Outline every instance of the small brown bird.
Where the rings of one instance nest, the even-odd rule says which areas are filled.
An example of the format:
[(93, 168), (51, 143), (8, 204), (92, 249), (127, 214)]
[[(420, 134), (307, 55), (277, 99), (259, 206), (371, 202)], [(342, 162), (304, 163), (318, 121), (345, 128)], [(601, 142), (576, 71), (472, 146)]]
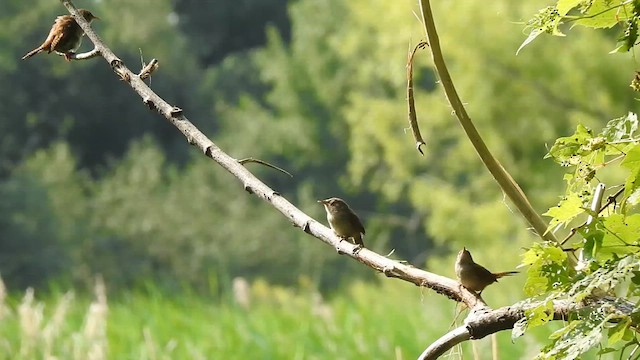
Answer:
[[(80, 46), (84, 32), (71, 15), (63, 15), (57, 17), (46, 40), (37, 48), (29, 52), (22, 58), (23, 60), (44, 51), (48, 53), (54, 51), (59, 54), (64, 55), (66, 60), (70, 61), (71, 57)], [(93, 15), (90, 11), (83, 9), (77, 11), (90, 23), (94, 20), (99, 18)]]
[(506, 276), (517, 274), (517, 271), (513, 271), (497, 273), (493, 273), (482, 266), (474, 262), (470, 252), (464, 247), (458, 254), (455, 265), (455, 272), (462, 285), (466, 288), (474, 292), (480, 293), (489, 285), (495, 282), (500, 278)]
[(354, 243), (363, 247), (365, 246), (362, 239), (362, 235), (365, 234), (365, 230), (360, 220), (353, 210), (342, 200), (342, 199), (333, 197), (323, 200), (319, 200), (318, 202), (323, 204), (327, 214), (327, 219), (331, 228), (335, 234), (343, 238), (352, 238)]

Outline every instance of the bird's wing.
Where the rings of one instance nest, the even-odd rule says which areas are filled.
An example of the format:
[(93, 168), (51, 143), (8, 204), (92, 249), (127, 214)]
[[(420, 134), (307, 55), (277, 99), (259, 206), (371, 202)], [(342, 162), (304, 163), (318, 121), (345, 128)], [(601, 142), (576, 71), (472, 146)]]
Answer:
[(365, 234), (365, 230), (358, 216), (352, 211), (351, 210), (350, 214), (352, 222), (356, 224), (359, 232), (362, 234)]
[(474, 263), (476, 266), (474, 270), (477, 274), (479, 278), (485, 279), (490, 278), (494, 278), (494, 282), (498, 280), (496, 280), (496, 274), (494, 274), (480, 264)]
[(71, 33), (70, 28), (74, 26), (78, 26), (72, 16), (65, 15), (63, 16), (58, 16), (55, 21), (54, 25), (49, 36), (53, 36), (52, 40), (51, 45), (48, 50), (49, 52), (53, 51), (62, 40)]

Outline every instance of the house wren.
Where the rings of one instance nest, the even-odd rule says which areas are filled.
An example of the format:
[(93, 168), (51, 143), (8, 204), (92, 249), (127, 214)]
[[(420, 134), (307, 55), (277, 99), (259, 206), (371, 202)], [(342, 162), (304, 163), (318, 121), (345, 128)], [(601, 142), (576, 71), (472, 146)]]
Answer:
[(336, 197), (323, 200), (319, 200), (318, 202), (323, 204), (327, 214), (327, 219), (331, 228), (335, 234), (343, 238), (352, 238), (354, 243), (363, 247), (365, 246), (362, 239), (362, 235), (365, 234), (365, 230), (360, 220), (353, 210), (341, 199)]
[[(80, 46), (84, 32), (71, 15), (63, 15), (57, 17), (45, 41), (40, 46), (26, 54), (22, 59), (26, 59), (44, 51), (48, 53), (54, 51), (59, 54), (64, 55), (66, 60), (70, 61), (71, 57)], [(90, 23), (94, 20), (99, 18), (93, 15), (90, 11), (83, 9), (77, 11)]]
[(493, 273), (482, 266), (474, 262), (472, 257), (469, 251), (464, 248), (458, 253), (455, 265), (455, 271), (458, 278), (463, 286), (471, 291), (480, 293), (489, 285), (495, 282), (500, 278), (505, 276), (517, 274), (517, 271), (513, 271), (497, 273)]

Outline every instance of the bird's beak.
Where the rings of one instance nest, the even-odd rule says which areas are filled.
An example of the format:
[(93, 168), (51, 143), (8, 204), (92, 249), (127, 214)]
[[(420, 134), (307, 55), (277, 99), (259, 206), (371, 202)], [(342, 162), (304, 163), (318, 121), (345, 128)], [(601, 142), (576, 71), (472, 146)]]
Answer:
[(326, 202), (326, 200), (319, 200), (316, 202), (323, 204), (323, 206)]

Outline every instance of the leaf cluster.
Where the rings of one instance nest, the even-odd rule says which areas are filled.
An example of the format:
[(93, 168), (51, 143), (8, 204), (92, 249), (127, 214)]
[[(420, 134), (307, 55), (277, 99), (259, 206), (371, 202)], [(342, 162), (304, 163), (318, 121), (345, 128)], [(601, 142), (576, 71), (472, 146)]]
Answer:
[(540, 35), (546, 33), (555, 36), (566, 36), (561, 28), (566, 24), (596, 29), (604, 29), (616, 26), (620, 28), (620, 34), (617, 38), (617, 46), (610, 52), (627, 52), (636, 45), (638, 38), (638, 21), (640, 17), (640, 1), (634, 0), (558, 0), (556, 4), (542, 9), (528, 21), (529, 35), (521, 45), (519, 51), (533, 41)]
[[(563, 249), (556, 244), (544, 243), (534, 245), (523, 255), (523, 265), (529, 265), (525, 292), (534, 300), (542, 300), (541, 305), (527, 311), (527, 317), (518, 324), (513, 336), (519, 336), (526, 329), (542, 325), (552, 319), (552, 305), (560, 300), (586, 306), (566, 319), (565, 325), (550, 337), (551, 341), (537, 358), (544, 359), (574, 359), (594, 347), (599, 347), (601, 354), (640, 346), (635, 330), (637, 323), (636, 311), (625, 315), (614, 303), (632, 301), (640, 296), (640, 215), (637, 211), (639, 186), (636, 181), (640, 170), (640, 138), (636, 113), (625, 116), (611, 120), (599, 134), (579, 124), (574, 134), (557, 139), (547, 156), (568, 169), (564, 177), (567, 184), (565, 196), (544, 215), (551, 217), (549, 231), (573, 226), (565, 240)], [(604, 204), (592, 205), (592, 200), (603, 179), (619, 182), (609, 188), (609, 196)], [(613, 301), (598, 301), (604, 298)]]

